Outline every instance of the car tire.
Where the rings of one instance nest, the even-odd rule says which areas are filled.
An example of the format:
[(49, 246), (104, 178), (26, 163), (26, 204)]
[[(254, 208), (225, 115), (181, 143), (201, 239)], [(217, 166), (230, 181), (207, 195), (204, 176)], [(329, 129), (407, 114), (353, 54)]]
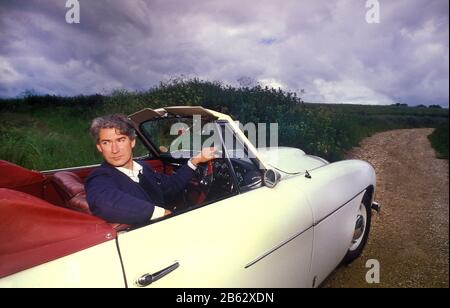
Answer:
[[(371, 213), (370, 198), (367, 193), (362, 200), (356, 216), (355, 223), (355, 227), (354, 236), (350, 245), (349, 249), (342, 262), (345, 264), (349, 264), (360, 256), (368, 240), (370, 230), (371, 226), (371, 220), (372, 216)], [(363, 230), (361, 230), (361, 221), (363, 224)]]

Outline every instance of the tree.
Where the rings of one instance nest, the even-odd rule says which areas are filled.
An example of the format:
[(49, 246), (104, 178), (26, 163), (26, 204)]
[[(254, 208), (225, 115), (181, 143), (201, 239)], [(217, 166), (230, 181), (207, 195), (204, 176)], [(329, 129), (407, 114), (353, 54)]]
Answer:
[(442, 108), (442, 106), (438, 105), (430, 105), (429, 108), (443, 109)]

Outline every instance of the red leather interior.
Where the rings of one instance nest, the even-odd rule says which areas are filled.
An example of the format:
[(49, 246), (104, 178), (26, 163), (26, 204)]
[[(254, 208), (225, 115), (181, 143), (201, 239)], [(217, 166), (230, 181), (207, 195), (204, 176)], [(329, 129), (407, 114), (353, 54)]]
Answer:
[[(64, 207), (71, 209), (90, 215), (92, 215), (86, 197), (84, 186), (80, 177), (76, 174), (71, 172), (65, 171), (54, 173), (53, 178), (53, 183), (55, 184), (55, 188), (64, 200)], [(117, 231), (121, 231), (125, 230), (131, 226), (126, 224), (110, 223), (111, 226)]]
[(147, 165), (151, 167), (154, 171), (160, 173), (164, 173), (164, 165), (162, 161), (158, 160), (147, 160), (149, 161), (144, 161)]
[[(46, 200), (51, 203), (55, 204), (59, 206), (66, 206), (66, 202), (63, 198), (56, 185), (45, 185), (42, 189), (42, 184), (40, 184), (40, 188), (43, 192), (42, 196), (34, 193), (30, 193)], [(158, 160), (148, 160), (143, 162), (150, 166), (157, 172), (163, 172), (167, 174), (171, 174), (173, 169), (171, 165), (164, 165), (162, 161)], [(97, 166), (90, 166), (86, 167), (69, 169), (63, 172), (70, 172), (76, 175), (81, 179), (81, 183), (84, 183), (86, 178)], [(53, 178), (54, 174), (64, 171), (56, 171), (56, 173), (45, 173), (46, 182), (54, 184)], [(80, 206), (74, 206), (77, 208)], [(77, 200), (72, 200), (75, 202)]]
[[(46, 173), (45, 175), (39, 172), (27, 169), (6, 161), (0, 160), (0, 187), (4, 188), (8, 188), (27, 193), (47, 201), (52, 204), (60, 206), (83, 213), (91, 214), (86, 198), (84, 187), (84, 180), (97, 166), (78, 168), (67, 171), (58, 171), (55, 173)], [(146, 160), (145, 163), (152, 167), (155, 172), (170, 174), (173, 172), (173, 167), (169, 165), (165, 166), (161, 160)], [(117, 231), (125, 230), (131, 226), (122, 224), (109, 224)]]
[[(115, 238), (118, 231), (130, 228), (126, 224), (110, 224), (99, 218), (91, 215), (86, 199), (83, 182), (85, 178), (95, 167), (75, 169), (71, 172), (65, 171), (43, 174), (35, 171), (29, 170), (9, 162), (0, 160), (0, 278), (73, 253)], [(157, 172), (171, 173), (173, 169), (170, 165), (166, 168), (160, 160), (145, 161)], [(63, 205), (64, 207), (56, 206), (52, 203)], [(43, 200), (44, 196), (51, 203)]]
[(115, 238), (117, 233), (110, 225), (100, 218), (55, 206), (37, 197), (10, 189), (0, 188), (0, 216), (1, 220), (0, 227), (0, 278), (17, 272), (76, 252)]
[[(172, 169), (171, 166), (164, 166), (163, 162), (160, 160), (146, 160), (148, 161), (143, 161), (143, 162), (152, 167), (152, 168), (155, 172), (171, 174)], [(95, 166), (91, 167), (77, 168), (76, 169), (68, 170), (67, 171), (74, 173), (81, 179), (84, 184), (85, 178), (97, 167)]]
[(74, 210), (88, 214), (91, 214), (86, 198), (86, 194), (85, 192), (84, 185), (80, 177), (76, 174), (71, 172), (65, 171), (54, 173), (53, 178), (53, 182), (58, 192), (59, 192), (65, 203), (65, 207), (70, 208)]

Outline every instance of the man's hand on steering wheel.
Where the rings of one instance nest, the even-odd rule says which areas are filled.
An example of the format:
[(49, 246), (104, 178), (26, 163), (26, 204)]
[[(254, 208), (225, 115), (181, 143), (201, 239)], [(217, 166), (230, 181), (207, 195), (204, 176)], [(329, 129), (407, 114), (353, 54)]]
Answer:
[(211, 147), (210, 148), (206, 148), (202, 149), (202, 151), (194, 157), (192, 158), (191, 162), (196, 166), (200, 163), (205, 163), (210, 161), (216, 157), (217, 150), (215, 148)]
[(189, 195), (189, 191), (185, 189), (183, 194), (183, 198), (185, 205), (189, 206), (198, 204), (203, 202), (206, 198), (213, 180), (213, 169), (211, 161), (216, 157), (217, 149), (210, 147), (212, 148), (204, 148), (199, 154), (195, 156), (191, 159), (191, 163), (197, 167), (196, 174), (196, 180), (193, 182), (191, 182), (191, 191), (197, 192), (197, 196), (193, 198)]

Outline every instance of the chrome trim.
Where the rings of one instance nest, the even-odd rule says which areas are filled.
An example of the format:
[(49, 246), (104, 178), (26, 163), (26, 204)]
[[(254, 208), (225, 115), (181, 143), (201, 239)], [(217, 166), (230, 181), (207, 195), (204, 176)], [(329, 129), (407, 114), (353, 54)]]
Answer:
[(360, 192), (353, 197), (349, 200), (340, 206), (338, 207), (332, 212), (324, 217), (320, 220), (315, 223), (314, 226), (316, 226), (326, 219), (331, 216), (338, 211), (344, 207), (349, 203), (359, 196), (367, 191), (367, 188), (366, 188)]
[(248, 263), (244, 268), (248, 268), (256, 263), (270, 254), (283, 246), (294, 239), (307, 231), (312, 228), (313, 228), (332, 215), (341, 209), (356, 198), (366, 191), (367, 191), (367, 188), (366, 188), (360, 192), (353, 197), (342, 205), (340, 206), (331, 213), (309, 227), (301, 232), (293, 236), (287, 240), (278, 245), (254, 260)]
[(365, 223), (364, 218), (362, 215), (358, 215), (356, 220), (354, 233), (353, 238), (353, 243), (356, 243), (361, 236), (362, 236), (365, 229)]
[(318, 279), (317, 274), (315, 277), (314, 275), (312, 286), (312, 288), (315, 288), (316, 287), (317, 279)]
[(306, 156), (314, 159), (324, 163), (326, 165), (330, 164), (331, 163), (326, 160), (318, 156), (306, 154)]
[(173, 271), (179, 267), (179, 262), (175, 260), (175, 263), (153, 274), (145, 274), (138, 278), (135, 282), (137, 286), (141, 287), (145, 287), (162, 278)]
[(312, 226), (308, 228), (295, 235), (288, 239), (283, 242), (270, 250), (262, 255), (258, 257), (254, 260), (248, 263), (244, 268), (246, 269), (253, 265), (264, 258), (280, 248), (294, 239), (307, 231), (312, 228)]
[[(74, 171), (89, 168), (93, 168), (101, 166), (101, 164), (94, 164), (92, 165), (87, 165), (83, 166), (71, 167), (56, 169), (51, 169), (42, 171), (38, 171), (44, 174), (48, 174), (63, 171)], [(141, 161), (144, 160), (150, 160), (154, 157), (149, 156), (149, 154), (145, 155), (139, 156), (136, 157), (133, 157), (133, 160)]]
[(373, 201), (375, 202), (372, 202), (371, 209), (377, 211), (375, 212), (380, 213), (381, 209), (381, 205), (377, 202)]
[(92, 165), (88, 165), (84, 166), (72, 167), (57, 169), (53, 169), (41, 171), (40, 172), (44, 174), (53, 173), (61, 171), (73, 171), (88, 168), (98, 167), (101, 165), (99, 164), (96, 164)]
[(284, 174), (290, 176), (305, 175), (308, 171), (308, 173), (319, 169), (325, 166), (327, 164), (323, 165), (310, 169), (306, 170), (306, 173), (305, 171), (291, 172), (284, 171), (278, 168), (271, 164), (268, 164), (269, 166), (278, 171), (279, 171)]

